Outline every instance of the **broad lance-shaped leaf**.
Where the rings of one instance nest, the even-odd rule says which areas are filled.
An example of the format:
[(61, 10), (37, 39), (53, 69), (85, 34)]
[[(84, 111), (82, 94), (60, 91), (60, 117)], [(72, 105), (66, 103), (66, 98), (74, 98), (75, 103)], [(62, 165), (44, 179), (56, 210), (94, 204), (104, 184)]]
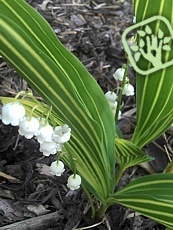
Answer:
[(127, 168), (141, 163), (149, 161), (153, 159), (154, 158), (150, 157), (138, 147), (136, 146), (131, 142), (130, 141), (118, 138), (116, 138), (115, 141), (115, 146), (116, 160), (119, 164), (123, 172), (126, 168)]
[(1, 6), (0, 13), (5, 14), (9, 18), (19, 25), (36, 46), (51, 58), (55, 62), (58, 67), (70, 81), (78, 97), (85, 107), (86, 111), (99, 123), (102, 130), (103, 138), (103, 152), (106, 151), (106, 154), (102, 154), (106, 162), (111, 165), (111, 175), (114, 171), (114, 162), (112, 162), (113, 152), (113, 145), (115, 133), (113, 116), (110, 113), (107, 103), (105, 99), (103, 99), (102, 92), (90, 74), (86, 70), (80, 62), (64, 47), (57, 38), (52, 30), (46, 21), (29, 6), (24, 1), (20, 0), (16, 1), (5, 0)]
[(8, 60), (25, 79), (43, 98), (47, 103), (53, 107), (53, 111), (57, 116), (71, 127), (72, 131), (72, 138), (69, 143), (69, 148), (77, 161), (78, 170), (83, 178), (84, 184), (88, 186), (97, 198), (103, 202), (108, 195), (113, 192), (114, 184), (112, 183), (114, 175), (114, 140), (115, 134), (114, 121), (108, 104), (101, 89), (93, 78), (86, 70), (83, 66), (58, 40), (50, 27), (40, 15), (22, 0), (15, 1), (7, 0), (0, 0), (0, 7), (1, 20), (0, 29), (2, 35), (1, 42), (1, 55)]
[(111, 197), (107, 200), (108, 204), (112, 202), (121, 204), (146, 216), (172, 229), (173, 229), (173, 174), (156, 174), (154, 175), (150, 175), (139, 178), (135, 180), (125, 187), (117, 192)]
[[(18, 25), (19, 25), (36, 46), (51, 58), (55, 62), (58, 67), (70, 81), (78, 97), (84, 105), (86, 110), (90, 113), (93, 118), (100, 124), (104, 136), (103, 141), (105, 141), (104, 145), (108, 148), (109, 155), (111, 154), (113, 149), (112, 144), (108, 144), (107, 142), (114, 142), (114, 135), (115, 131), (113, 126), (112, 128), (113, 118), (108, 108), (106, 100), (103, 99), (102, 93), (100, 89), (90, 74), (86, 70), (80, 62), (61, 44), (48, 24), (40, 15), (36, 13), (34, 9), (21, 0), (16, 1), (4, 0), (1, 4), (0, 12), (9, 18)], [(104, 114), (103, 112), (99, 112), (104, 109)], [(102, 103), (103, 103), (104, 107), (102, 107)], [(105, 100), (101, 103), (99, 102)], [(108, 161), (110, 159), (105, 159)]]
[[(145, 145), (155, 139), (165, 131), (173, 122), (173, 65), (169, 66), (169, 67), (159, 70), (148, 75), (141, 75), (137, 73), (136, 78), (136, 88), (137, 110), (137, 124), (132, 140), (135, 144), (141, 147)], [(156, 15), (164, 16), (171, 24), (173, 29), (173, 10), (173, 0), (158, 0), (156, 5), (153, 9), (153, 2), (149, 0), (143, 1), (138, 0), (134, 0), (136, 16), (138, 22), (142, 21)], [(171, 36), (168, 32), (168, 28), (159, 21), (153, 22), (152, 30), (161, 36), (161, 30), (166, 38)], [(162, 51), (162, 59), (164, 62), (169, 61), (173, 59), (173, 41), (171, 44), (171, 51)], [(140, 57), (138, 64), (141, 68), (144, 67), (151, 68), (151, 63), (147, 63), (144, 59)], [(142, 27), (143, 30), (146, 27)]]

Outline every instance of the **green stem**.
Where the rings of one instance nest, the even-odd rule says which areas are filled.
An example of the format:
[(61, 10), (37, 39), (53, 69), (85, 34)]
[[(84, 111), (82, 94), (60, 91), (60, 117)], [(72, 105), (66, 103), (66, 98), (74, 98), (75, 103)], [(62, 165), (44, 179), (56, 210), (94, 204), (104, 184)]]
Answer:
[[(22, 91), (18, 93), (15, 98), (16, 99), (21, 95), (19, 94), (24, 94), (22, 98), (20, 100), (21, 104), (23, 100), (23, 104), (26, 104), (24, 103), (26, 99), (25, 100), (26, 96), (28, 99), (32, 99), (33, 103), (34, 101), (36, 105), (39, 105), (40, 109), (43, 111), (40, 117), (40, 121), (41, 120), (43, 116), (47, 113), (45, 121), (45, 125), (47, 123), (48, 119), (49, 119), (54, 127), (58, 124), (55, 121), (54, 116), (52, 116), (52, 106), (47, 105), (43, 102), (41, 102), (35, 98), (35, 97), (32, 93), (32, 91), (27, 92), (23, 91)], [(48, 113), (47, 111), (48, 109)]]
[(39, 105), (35, 105), (32, 109), (29, 115), (29, 121), (31, 121), (32, 115), (34, 111), (38, 106), (39, 108)]
[(24, 96), (21, 98), (21, 103), (22, 101), (23, 100), (27, 100), (25, 99), (27, 96), (28, 100), (29, 98), (32, 99), (33, 102), (35, 102), (35, 104), (40, 106), (40, 108), (45, 109), (45, 106), (47, 110), (48, 108), (47, 109), (48, 105), (44, 104), (37, 100), (33, 94), (32, 95), (32, 91), (29, 92), (25, 92)]
[(69, 154), (70, 167), (72, 170), (75, 178), (76, 172), (76, 161), (73, 157), (71, 153), (67, 153)]
[(93, 200), (90, 193), (85, 186), (82, 185), (82, 187), (86, 194), (90, 203), (92, 214), (92, 218), (95, 218), (95, 208), (93, 202)]
[(17, 94), (15, 97), (15, 99), (16, 101), (21, 94), (22, 94), (26, 95), (27, 93), (25, 91), (21, 91), (18, 93)]
[(48, 119), (50, 116), (52, 110), (52, 106), (50, 106), (50, 110), (49, 108), (45, 121), (45, 125), (44, 123), (45, 126), (48, 122)]
[(122, 176), (122, 174), (123, 174), (125, 169), (123, 167), (119, 167), (118, 171), (116, 172), (115, 179), (115, 185), (116, 187), (119, 181)]
[(99, 209), (96, 214), (96, 216), (98, 219), (102, 219), (108, 207), (107, 205), (101, 204), (100, 208)]
[(120, 108), (122, 103), (122, 93), (124, 86), (126, 82), (126, 77), (128, 70), (129, 63), (127, 60), (127, 62), (123, 78), (123, 80), (121, 84), (120, 90), (118, 103), (115, 116), (115, 125), (117, 125), (118, 121), (118, 117)]

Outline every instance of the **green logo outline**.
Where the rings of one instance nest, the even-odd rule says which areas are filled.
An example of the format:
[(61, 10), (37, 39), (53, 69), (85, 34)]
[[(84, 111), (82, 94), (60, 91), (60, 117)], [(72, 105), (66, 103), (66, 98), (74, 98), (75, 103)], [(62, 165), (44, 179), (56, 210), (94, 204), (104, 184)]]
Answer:
[(132, 52), (130, 49), (129, 45), (128, 45), (126, 37), (128, 33), (132, 30), (136, 29), (141, 26), (147, 25), (147, 24), (152, 22), (156, 20), (158, 20), (163, 21), (166, 25), (168, 29), (171, 36), (172, 41), (173, 39), (173, 30), (170, 23), (165, 17), (161, 16), (154, 16), (141, 22), (136, 24), (129, 27), (123, 32), (122, 37), (122, 42), (125, 50), (128, 56), (130, 62), (133, 67), (136, 71), (142, 75), (147, 75), (157, 71), (161, 69), (163, 69), (169, 66), (173, 65), (173, 59), (161, 65), (156, 66), (148, 70), (141, 70), (137, 65), (132, 54)]

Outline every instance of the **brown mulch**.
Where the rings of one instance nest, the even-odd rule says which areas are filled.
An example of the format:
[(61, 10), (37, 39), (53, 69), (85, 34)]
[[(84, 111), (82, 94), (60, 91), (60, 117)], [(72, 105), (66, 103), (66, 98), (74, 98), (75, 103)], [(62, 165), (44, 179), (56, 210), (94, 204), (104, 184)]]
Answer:
[[(29, 229), (36, 230), (43, 229), (47, 230), (52, 229), (64, 230), (81, 229), (83, 227), (95, 225), (87, 229), (107, 230), (105, 229), (128, 230), (132, 229), (139, 230), (152, 229), (161, 230), (166, 228), (149, 219), (139, 215), (121, 206), (117, 205), (110, 207), (106, 213), (105, 220), (101, 223), (97, 225), (99, 221), (91, 218), (91, 212), (88, 200), (84, 192), (80, 189), (74, 192), (69, 191), (66, 186), (67, 179), (71, 172), (67, 169), (61, 177), (54, 177), (49, 174), (48, 167), (55, 157), (44, 157), (39, 151), (39, 147), (37, 143), (34, 139), (28, 140), (18, 135), (18, 127), (6, 126), (0, 123), (0, 230), (10, 229), (13, 230)], [(66, 47), (78, 57), (88, 70), (95, 78), (104, 92), (115, 88), (116, 84), (112, 77), (114, 71), (126, 62), (124, 51), (122, 48), (121, 36), (125, 28), (132, 24), (133, 16), (133, 10), (131, 1), (127, 0), (109, 0), (105, 1), (99, 0), (55, 0), (51, 1), (35, 0), (26, 1), (33, 6), (50, 24), (54, 30), (57, 36)], [(1, 57), (0, 62), (0, 95), (7, 96), (14, 95), (21, 90), (27, 88), (27, 84)], [(173, 131), (169, 129), (169, 132), (155, 142), (150, 144), (146, 149), (150, 155), (160, 151), (159, 157), (149, 165), (157, 172), (162, 171), (167, 164), (168, 160), (163, 146), (167, 144), (167, 136), (173, 138)], [(122, 113), (126, 114), (125, 118), (119, 121), (119, 126), (122, 130), (126, 138), (130, 138), (135, 126), (135, 96), (128, 99), (124, 98), (124, 105)], [(119, 187), (122, 187), (129, 183), (133, 178), (141, 176), (147, 173), (144, 169), (138, 167), (127, 170), (122, 177)], [(130, 70), (129, 77), (132, 84), (135, 84), (134, 70)]]

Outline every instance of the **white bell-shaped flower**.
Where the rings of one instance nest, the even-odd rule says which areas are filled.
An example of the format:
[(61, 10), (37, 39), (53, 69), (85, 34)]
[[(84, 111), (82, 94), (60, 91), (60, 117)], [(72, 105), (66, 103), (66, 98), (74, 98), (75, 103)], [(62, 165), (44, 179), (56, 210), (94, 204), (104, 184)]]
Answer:
[(24, 117), (24, 118), (19, 124), (19, 129), (18, 131), (21, 136), (25, 136), (26, 139), (31, 139), (37, 132), (39, 127), (39, 123), (38, 119), (37, 119), (33, 117)]
[(47, 124), (46, 125), (42, 124), (39, 126), (39, 127), (38, 131), (36, 135), (37, 140), (39, 143), (43, 143), (45, 141), (50, 142), (52, 139), (53, 131), (53, 127), (51, 125)]
[(59, 126), (55, 127), (55, 129), (53, 135), (53, 140), (57, 143), (59, 144), (64, 143), (68, 141), (69, 141), (71, 134), (71, 128), (68, 128), (70, 127), (66, 124), (63, 126)]
[(64, 163), (61, 161), (56, 161), (52, 162), (49, 168), (50, 169), (50, 173), (57, 176), (61, 176), (64, 171), (65, 171), (64, 167)]
[(24, 118), (25, 114), (25, 107), (24, 109), (23, 105), (16, 101), (17, 102), (10, 102), (6, 104), (2, 107), (2, 118), (1, 116), (2, 122), (6, 125), (11, 124), (13, 126), (18, 126), (21, 120)]
[(113, 75), (113, 78), (118, 81), (122, 81), (124, 76), (125, 70), (124, 68), (118, 68)]
[(134, 89), (133, 85), (132, 85), (128, 83), (129, 84), (125, 84), (124, 87), (122, 94), (128, 96), (133, 96), (134, 94)]
[(62, 146), (60, 145), (59, 145), (53, 141), (49, 142), (44, 141), (44, 142), (40, 144), (40, 152), (42, 152), (44, 156), (50, 156), (51, 153), (53, 155), (57, 153), (57, 151), (61, 151), (62, 150)]
[(67, 183), (67, 187), (71, 189), (69, 190), (76, 190), (80, 187), (81, 183), (81, 177), (77, 174), (74, 175), (73, 173), (71, 176), (69, 176)]
[(109, 92), (105, 93), (105, 96), (108, 102), (115, 102), (117, 98), (116, 92), (115, 94), (113, 91), (107, 91)]

